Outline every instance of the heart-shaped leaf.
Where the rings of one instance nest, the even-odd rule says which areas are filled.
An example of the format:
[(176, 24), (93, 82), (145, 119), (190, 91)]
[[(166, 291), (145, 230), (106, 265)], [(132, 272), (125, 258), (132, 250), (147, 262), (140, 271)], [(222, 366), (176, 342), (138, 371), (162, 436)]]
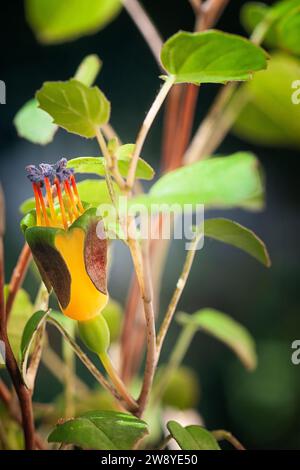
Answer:
[(202, 427), (198, 425), (191, 425), (184, 427), (180, 424), (175, 421), (170, 421), (167, 423), (167, 427), (171, 435), (176, 441), (182, 450), (221, 450), (214, 436), (209, 431)]
[[(38, 102), (36, 99), (32, 99), (23, 105), (14, 118), (14, 124), (17, 130), (19, 136), (24, 138), (36, 144), (44, 145), (50, 143), (53, 139), (58, 129), (58, 126), (54, 124), (50, 115), (38, 107)], [(77, 70), (74, 78), (87, 86), (91, 86), (93, 83), (101, 68), (102, 63), (98, 56), (94, 54), (85, 57), (79, 66)]]
[(37, 37), (41, 42), (50, 44), (73, 40), (83, 35), (90, 34), (102, 28), (115, 17), (120, 10), (122, 5), (121, 0), (99, 0), (101, 1), (90, 0), (26, 0), (25, 4), (27, 20), (34, 31)]
[(246, 99), (247, 103), (238, 117), (232, 131), (240, 137), (255, 143), (266, 145), (287, 147), (300, 148), (300, 106), (293, 103), (292, 96), (296, 90), (292, 88), (292, 84), (300, 78), (300, 61), (290, 56), (280, 53), (276, 53), (271, 58), (268, 69), (261, 73), (256, 75), (252, 81), (242, 86), (242, 92), (246, 94)]
[(255, 368), (257, 361), (255, 349), (255, 343), (246, 328), (234, 320), (229, 316), (223, 313), (213, 309), (202, 309), (193, 314), (181, 313), (177, 315), (178, 322), (182, 324), (194, 326), (195, 330), (200, 329), (212, 335), (230, 347), (237, 355), (246, 368), (251, 370)]
[(182, 208), (186, 204), (190, 204), (195, 207), (198, 204), (203, 204), (207, 207), (218, 207), (222, 208), (235, 207), (239, 207), (255, 209), (260, 209), (263, 204), (263, 183), (258, 161), (253, 154), (245, 152), (240, 152), (230, 156), (213, 158), (198, 162), (171, 172), (161, 177), (152, 187), (147, 195), (131, 199), (131, 205), (142, 204), (149, 208), (153, 204), (162, 204), (177, 205)]
[(108, 122), (110, 114), (110, 104), (102, 92), (96, 87), (89, 88), (77, 80), (73, 79), (66, 82), (46, 82), (41, 89), (36, 93), (36, 97), (39, 103), (40, 108), (52, 116), (54, 123), (70, 132), (89, 138), (95, 137), (98, 127)]
[(270, 266), (270, 258), (265, 245), (263, 241), (252, 231), (243, 226), (238, 223), (228, 219), (219, 218), (217, 219), (206, 219), (204, 225), (204, 232), (206, 236), (217, 240), (234, 246), (246, 252), (268, 267)]
[(266, 58), (266, 53), (259, 47), (242, 37), (215, 30), (211, 30), (199, 33), (179, 32), (166, 41), (162, 49), (161, 56), (161, 60), (164, 67), (169, 74), (174, 75), (176, 83), (182, 83), (187, 82), (196, 84), (205, 83), (224, 83), (228, 81), (238, 81), (249, 80), (252, 76), (253, 72), (265, 69), (267, 65)]
[(134, 448), (135, 444), (147, 434), (147, 424), (143, 421), (131, 415), (124, 413), (112, 411), (91, 411), (80, 416), (80, 417), (70, 420), (58, 425), (51, 433), (48, 438), (48, 442), (60, 442), (68, 444), (74, 444), (85, 449), (106, 450), (129, 450)]

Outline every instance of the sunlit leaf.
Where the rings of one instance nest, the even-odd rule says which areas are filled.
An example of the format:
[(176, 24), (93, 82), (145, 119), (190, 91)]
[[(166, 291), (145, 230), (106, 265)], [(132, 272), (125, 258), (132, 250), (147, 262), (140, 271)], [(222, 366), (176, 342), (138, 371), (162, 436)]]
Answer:
[(278, 43), (282, 49), (296, 55), (300, 56), (300, 5), (297, 9), (292, 11), (281, 20), (278, 25)]
[(38, 107), (37, 99), (33, 99), (29, 101), (19, 110), (14, 119), (14, 124), (20, 137), (24, 138), (34, 143), (44, 145), (52, 141), (55, 133), (57, 129), (57, 125), (53, 124), (51, 116)]
[[(24, 138), (33, 143), (44, 145), (49, 143), (53, 140), (54, 136), (58, 129), (58, 126), (53, 123), (53, 120), (50, 115), (38, 107), (38, 101), (35, 99), (30, 100), (19, 110), (14, 119), (14, 124), (17, 130), (19, 136)], [(95, 79), (101, 68), (101, 61), (97, 55), (93, 54), (84, 58), (77, 70), (74, 78), (87, 86), (91, 86)]]
[(22, 212), (20, 213), (25, 215), (25, 214), (31, 211), (36, 208), (35, 204), (35, 200), (34, 197), (26, 199), (19, 207), (19, 211)]
[(178, 322), (185, 325), (190, 325), (195, 327), (195, 331), (198, 329), (205, 331), (218, 339), (224, 343), (234, 351), (246, 368), (251, 370), (255, 368), (257, 360), (254, 341), (246, 328), (226, 314), (213, 309), (202, 309), (193, 314), (181, 313), (177, 315)]
[(73, 320), (65, 315), (58, 311), (51, 310), (51, 312), (49, 312), (48, 318), (52, 318), (56, 320), (68, 333), (68, 334), (72, 335), (74, 330), (74, 320)]
[(175, 421), (170, 421), (167, 423), (167, 427), (171, 435), (176, 441), (182, 450), (221, 450), (214, 436), (209, 431), (202, 427), (198, 425), (191, 425), (184, 427), (180, 424)]
[(34, 31), (38, 39), (42, 42), (52, 44), (72, 40), (87, 34), (91, 34), (102, 28), (114, 18), (120, 10), (122, 2), (119, 0), (51, 0), (26, 0), (25, 4), (27, 20)]
[(57, 425), (48, 438), (48, 442), (62, 442), (68, 444), (74, 444), (85, 449), (106, 450), (131, 450), (137, 442), (148, 433), (147, 426), (145, 422), (131, 415), (119, 412), (111, 411), (91, 411), (76, 418)]
[(219, 218), (217, 219), (206, 219), (204, 223), (204, 232), (206, 236), (217, 240), (234, 246), (246, 252), (268, 267), (270, 266), (270, 258), (264, 242), (252, 231), (236, 222), (228, 219)]
[[(78, 157), (71, 159), (68, 163), (68, 167), (73, 168), (76, 173), (90, 174), (94, 174), (102, 176), (105, 176), (105, 162), (103, 157), (97, 156), (91, 156), (87, 157)], [(131, 143), (129, 148), (127, 145), (121, 147), (126, 147), (127, 151), (119, 154), (117, 152), (117, 157), (118, 167), (120, 172), (122, 176), (126, 177), (129, 169), (130, 163), (132, 156), (131, 147)], [(151, 167), (147, 162), (140, 158), (139, 157), (136, 173), (136, 177), (139, 179), (151, 180), (154, 175), (154, 171)]]
[(102, 92), (96, 87), (89, 88), (77, 80), (72, 79), (66, 82), (46, 82), (36, 95), (40, 108), (52, 116), (54, 123), (70, 132), (89, 138), (94, 137), (98, 127), (104, 124), (109, 120), (110, 112), (110, 104)]
[[(111, 201), (106, 182), (102, 180), (103, 181), (89, 179), (85, 179), (87, 180), (82, 181), (77, 184), (78, 189), (81, 200), (90, 204), (94, 207), (98, 207), (101, 204), (111, 204)], [(114, 188), (117, 193), (119, 192), (118, 186), (114, 183)]]
[(42, 311), (38, 311), (32, 315), (26, 324), (23, 333), (21, 343), (21, 370), (23, 378), (26, 384), (26, 378), (27, 364), (31, 347), (35, 338), (37, 332), (46, 320), (48, 312)]
[(229, 81), (236, 81), (247, 80), (252, 77), (253, 72), (265, 69), (267, 65), (265, 52), (245, 38), (215, 30), (212, 30), (198, 33), (179, 32), (166, 41), (162, 49), (161, 58), (164, 67), (168, 73), (175, 76), (175, 82), (178, 83), (186, 82), (198, 84), (203, 83), (223, 83)]
[(240, 152), (227, 157), (218, 157), (201, 161), (173, 171), (161, 177), (152, 187), (147, 195), (134, 198), (131, 203), (132, 205), (141, 203), (148, 207), (152, 204), (162, 204), (177, 205), (182, 208), (186, 204), (190, 204), (195, 207), (198, 204), (203, 204), (207, 207), (218, 207), (222, 208), (235, 207), (258, 209), (262, 207), (264, 188), (258, 161), (253, 154), (245, 152)]
[(88, 87), (93, 85), (94, 82), (102, 67), (102, 61), (96, 54), (92, 54), (87, 56), (83, 59), (76, 72), (74, 78)]
[(278, 48), (289, 51), (295, 54), (299, 54), (299, 46), (297, 43), (297, 37), (299, 43), (299, 17), (297, 20), (300, 4), (300, 0), (283, 0), (270, 5), (270, 6), (260, 2), (248, 2), (244, 4), (241, 10), (241, 22), (250, 35), (260, 23), (265, 22), (268, 24), (268, 29), (263, 39), (263, 43), (270, 48)]
[(292, 95), (297, 92), (292, 87), (293, 82), (299, 80), (300, 74), (300, 61), (290, 56), (281, 53), (277, 53), (272, 56), (267, 70), (256, 75), (252, 81), (243, 85), (243, 92), (246, 93), (248, 101), (236, 121), (233, 130), (238, 136), (245, 139), (258, 144), (276, 146), (300, 148), (300, 105), (293, 104)]

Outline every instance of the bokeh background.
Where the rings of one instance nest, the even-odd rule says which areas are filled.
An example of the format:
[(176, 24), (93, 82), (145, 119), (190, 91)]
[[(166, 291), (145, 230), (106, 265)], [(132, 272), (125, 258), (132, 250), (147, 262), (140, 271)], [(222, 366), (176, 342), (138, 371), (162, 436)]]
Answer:
[[(224, 428), (233, 432), (249, 448), (300, 448), (300, 367), (291, 363), (291, 344), (294, 339), (300, 339), (300, 316), (299, 283), (300, 279), (299, 216), (299, 152), (295, 151), (254, 146), (231, 135), (226, 139), (218, 151), (225, 154), (238, 150), (254, 151), (262, 163), (266, 175), (267, 205), (263, 213), (250, 213), (239, 210), (222, 212), (225, 216), (231, 217), (256, 231), (267, 244), (272, 258), (272, 267), (268, 270), (243, 253), (214, 241), (206, 242), (204, 249), (199, 252), (179, 308), (191, 313), (202, 307), (212, 307), (228, 313), (247, 326), (257, 341), (259, 364), (255, 373), (245, 372), (240, 364), (226, 348), (215, 340), (202, 334), (196, 335), (185, 361), (197, 371), (201, 385), (200, 413), (209, 429)], [(18, 207), (31, 193), (24, 171), (25, 165), (42, 161), (54, 161), (63, 156), (68, 157), (97, 154), (97, 146), (93, 142), (59, 131), (53, 143), (45, 147), (34, 145), (18, 137), (12, 122), (17, 111), (35, 92), (45, 80), (64, 80), (72, 76), (78, 64), (87, 54), (97, 53), (103, 61), (104, 65), (97, 82), (112, 102), (112, 123), (125, 142), (133, 142), (140, 124), (159, 86), (159, 71), (149, 49), (124, 10), (113, 23), (98, 33), (63, 45), (45, 46), (38, 44), (24, 17), (23, 2), (19, 0), (6, 2), (6, 12), (1, 14), (0, 43), (0, 79), (5, 81), (7, 88), (7, 104), (0, 107), (0, 179), (5, 191), (7, 208), (6, 257), (6, 272), (9, 277), (23, 242), (19, 226), (20, 215)], [(179, 29), (191, 30), (193, 26), (193, 14), (187, 0), (142, 1), (165, 39)], [(162, 311), (166, 308), (186, 254), (180, 242), (173, 242), (165, 273), (161, 301)], [(113, 297), (124, 303), (128, 287), (129, 259), (122, 249), (118, 249), (110, 281), (110, 290)], [(158, 171), (161, 148), (162, 112), (151, 132), (144, 148), (143, 155)], [(244, 1), (231, 1), (217, 28), (245, 35), (239, 21), (239, 11)], [(38, 401), (50, 401), (59, 391), (59, 386), (49, 373), (42, 369), (39, 376)], [(196, 117), (196, 124), (204, 116), (217, 90), (217, 85), (201, 86)], [(178, 331), (174, 324), (164, 354), (165, 358), (173, 345)], [(26, 286), (32, 294), (37, 290), (33, 275), (26, 280)]]

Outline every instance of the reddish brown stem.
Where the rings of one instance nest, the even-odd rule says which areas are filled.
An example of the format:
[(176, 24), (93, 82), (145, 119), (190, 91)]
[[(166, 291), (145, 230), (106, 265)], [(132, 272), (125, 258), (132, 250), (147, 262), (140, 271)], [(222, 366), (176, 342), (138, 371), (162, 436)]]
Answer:
[(16, 295), (18, 291), (22, 285), (26, 274), (28, 269), (31, 258), (31, 252), (29, 246), (25, 243), (13, 272), (9, 285), (9, 290), (6, 305), (6, 320), (8, 320)]

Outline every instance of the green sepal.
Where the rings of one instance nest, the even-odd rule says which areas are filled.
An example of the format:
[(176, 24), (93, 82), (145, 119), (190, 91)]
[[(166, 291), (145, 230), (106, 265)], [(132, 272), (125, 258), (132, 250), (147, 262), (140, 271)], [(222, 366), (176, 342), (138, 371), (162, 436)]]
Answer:
[(106, 352), (110, 344), (110, 332), (106, 321), (102, 314), (100, 314), (90, 320), (86, 321), (78, 321), (78, 329), (80, 337), (88, 349), (99, 355)]

